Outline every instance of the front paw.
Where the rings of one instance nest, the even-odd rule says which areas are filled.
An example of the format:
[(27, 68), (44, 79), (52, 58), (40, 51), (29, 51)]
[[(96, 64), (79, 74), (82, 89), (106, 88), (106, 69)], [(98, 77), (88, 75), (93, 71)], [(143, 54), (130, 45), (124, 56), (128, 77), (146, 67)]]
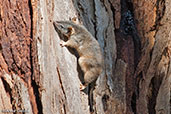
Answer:
[(63, 47), (67, 44), (66, 43), (61, 41), (60, 44), (61, 47)]

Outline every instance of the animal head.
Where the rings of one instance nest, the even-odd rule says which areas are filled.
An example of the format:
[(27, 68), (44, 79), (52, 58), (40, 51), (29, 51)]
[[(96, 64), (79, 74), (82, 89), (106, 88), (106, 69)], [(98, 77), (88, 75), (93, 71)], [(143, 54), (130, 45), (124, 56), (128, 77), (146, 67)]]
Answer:
[(79, 30), (79, 26), (78, 25), (71, 21), (54, 21), (53, 24), (55, 28), (55, 29), (57, 32), (66, 36), (69, 37), (77, 32), (77, 34)]

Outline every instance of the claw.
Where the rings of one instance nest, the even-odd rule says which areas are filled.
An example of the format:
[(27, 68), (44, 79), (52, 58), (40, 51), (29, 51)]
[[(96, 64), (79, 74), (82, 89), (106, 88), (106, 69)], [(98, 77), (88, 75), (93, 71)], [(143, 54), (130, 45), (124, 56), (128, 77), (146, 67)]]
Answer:
[(87, 87), (81, 84), (80, 85), (80, 91), (85, 89)]
[(60, 42), (60, 46), (63, 47), (65, 46), (65, 42)]

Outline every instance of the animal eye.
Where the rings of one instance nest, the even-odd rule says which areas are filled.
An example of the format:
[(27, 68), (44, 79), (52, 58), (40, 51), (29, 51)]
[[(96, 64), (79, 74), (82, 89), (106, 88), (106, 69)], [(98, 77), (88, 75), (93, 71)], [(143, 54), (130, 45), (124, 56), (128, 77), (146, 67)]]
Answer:
[(65, 27), (62, 25), (59, 26), (63, 29)]

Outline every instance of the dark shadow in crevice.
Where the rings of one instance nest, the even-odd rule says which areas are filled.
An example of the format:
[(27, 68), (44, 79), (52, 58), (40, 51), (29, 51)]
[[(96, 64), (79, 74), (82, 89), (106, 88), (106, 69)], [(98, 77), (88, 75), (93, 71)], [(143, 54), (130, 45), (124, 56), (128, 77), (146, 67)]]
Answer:
[(148, 101), (148, 105), (147, 103), (148, 109), (149, 114), (156, 114), (156, 110), (155, 109), (156, 103), (158, 92), (160, 88), (160, 86), (162, 82), (163, 78), (165, 74), (161, 74), (160, 76), (154, 75), (156, 76), (152, 78), (149, 86), (148, 93), (148, 97), (147, 95)]
[(107, 101), (109, 100), (109, 96), (105, 94), (102, 96), (102, 100), (103, 108), (104, 112), (108, 110), (108, 105)]
[(133, 5), (131, 1), (129, 0), (121, 0), (121, 16), (120, 27), (120, 31), (121, 31), (123, 35), (127, 36), (130, 35), (132, 37), (134, 45), (134, 61), (135, 65), (134, 68), (135, 70), (137, 66), (141, 56), (141, 39), (138, 32), (137, 28), (135, 24), (134, 13)]
[(131, 99), (131, 104), (132, 110), (134, 114), (137, 114), (136, 109), (136, 93), (134, 92)]
[[(38, 112), (38, 114), (43, 114), (43, 109), (40, 95), (39, 90), (40, 87), (36, 84), (35, 80), (33, 80), (34, 69), (33, 64), (34, 64), (33, 60), (33, 56), (32, 55), (33, 50), (32, 47), (33, 49), (33, 44), (32, 43), (34, 42), (31, 42), (30, 45), (30, 57), (31, 71), (31, 85), (33, 89), (34, 94), (36, 99), (35, 98)], [(29, 3), (28, 3), (30, 11), (31, 26), (30, 30), (31, 28), (30, 35), (31, 40), (33, 40), (33, 25), (34, 27), (33, 22), (33, 9), (32, 5), (31, 0), (29, 0)]]
[(38, 110), (38, 114), (43, 114), (43, 109), (41, 100), (39, 90), (40, 87), (38, 86), (34, 80), (31, 80), (34, 93), (36, 100), (36, 102)]

